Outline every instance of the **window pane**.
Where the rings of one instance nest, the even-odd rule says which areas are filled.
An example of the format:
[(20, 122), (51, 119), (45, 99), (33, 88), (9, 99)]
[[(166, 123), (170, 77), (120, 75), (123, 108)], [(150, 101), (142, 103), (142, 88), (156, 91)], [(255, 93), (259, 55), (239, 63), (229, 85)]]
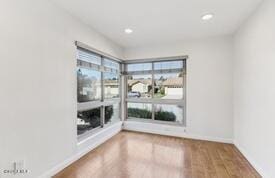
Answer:
[(103, 75), (104, 75), (104, 94), (106, 99), (113, 98), (118, 98), (119, 96), (119, 76), (118, 74), (105, 72)]
[(128, 97), (143, 98), (147, 98), (151, 97), (152, 93), (152, 75), (130, 75), (132, 76), (128, 76), (128, 81), (127, 79), (128, 85)]
[(176, 122), (181, 123), (183, 122), (183, 111), (181, 106), (173, 105), (162, 104), (158, 104), (156, 105), (155, 106), (155, 120), (164, 121)]
[(183, 61), (167, 61), (165, 62), (155, 62), (154, 65), (154, 69), (157, 70), (172, 69), (184, 68), (183, 67)]
[(155, 91), (154, 96), (155, 98), (170, 99), (182, 99), (183, 97), (183, 78), (182, 73), (165, 73), (161, 74), (156, 74), (154, 75), (156, 87), (155, 85)]
[(137, 64), (128, 64), (127, 67), (127, 71), (131, 72), (132, 71), (143, 71), (152, 70), (152, 63), (139, 63)]
[(77, 73), (77, 88), (78, 102), (85, 102), (90, 101), (97, 100), (101, 99), (101, 72), (93, 70), (82, 68), (79, 67)]
[(93, 129), (94, 128), (100, 127), (100, 108), (94, 108), (96, 109), (92, 109), (85, 111), (78, 111), (77, 118), (77, 131), (78, 135), (85, 133), (85, 132)]
[(120, 106), (119, 108), (120, 104), (116, 103), (118, 104), (111, 105), (109, 106), (105, 106), (105, 124), (106, 124), (110, 122), (119, 121), (120, 119), (119, 113), (121, 112), (119, 112)]
[(104, 59), (103, 64), (104, 62), (104, 67), (112, 68), (113, 69), (119, 70), (119, 63), (109, 59), (105, 58)]
[(94, 53), (93, 53), (81, 48), (78, 48), (77, 53), (77, 57), (79, 60), (95, 64), (100, 65), (101, 65), (101, 57), (98, 55)]
[(128, 110), (128, 118), (137, 118), (148, 119), (152, 119), (152, 104), (140, 103), (129, 103), (127, 104)]

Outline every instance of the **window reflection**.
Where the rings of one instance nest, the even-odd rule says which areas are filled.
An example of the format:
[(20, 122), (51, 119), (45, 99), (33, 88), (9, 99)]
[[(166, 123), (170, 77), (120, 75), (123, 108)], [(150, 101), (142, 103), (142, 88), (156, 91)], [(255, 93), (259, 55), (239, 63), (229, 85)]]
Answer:
[(118, 74), (105, 72), (104, 75), (104, 97), (107, 99), (114, 98), (118, 98), (119, 96), (119, 76)]
[(117, 103), (118, 104), (114, 104), (109, 106), (105, 106), (105, 124), (112, 122), (119, 121), (120, 118), (119, 113), (120, 113), (119, 111), (120, 107), (118, 106), (121, 106)]
[(77, 88), (78, 102), (84, 102), (96, 100), (100, 100), (101, 96), (101, 74), (99, 71), (87, 69), (79, 67), (77, 73)]
[(78, 111), (77, 118), (77, 134), (79, 135), (84, 133), (94, 128), (100, 127), (100, 108), (95, 108), (85, 111)]

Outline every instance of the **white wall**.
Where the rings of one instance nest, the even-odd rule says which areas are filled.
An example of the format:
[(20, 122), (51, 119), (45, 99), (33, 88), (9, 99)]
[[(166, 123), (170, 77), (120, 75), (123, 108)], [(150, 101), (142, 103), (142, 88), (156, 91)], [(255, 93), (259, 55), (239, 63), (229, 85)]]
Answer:
[(235, 48), (236, 54), (234, 62), (234, 135), (236, 144), (264, 177), (275, 177), (275, 138), (274, 140), (275, 132), (275, 55), (275, 0), (266, 0), (253, 16), (249, 18), (247, 22), (241, 27), (235, 37)]
[[(0, 166), (1, 170), (10, 168), (13, 161), (25, 160), (25, 168), (31, 171), (25, 177), (32, 178), (36, 177), (71, 156), (77, 152), (76, 126), (76, 82), (75, 69), (76, 65), (74, 39), (87, 44), (97, 49), (118, 57), (122, 57), (122, 49), (112, 42), (105, 38), (46, 0), (26, 0), (22, 1), (14, 0), (1, 0), (0, 11), (0, 79), (1, 83), (0, 92), (0, 111), (1, 115), (0, 134)], [(1, 178), (10, 176), (5, 176), (0, 174)]]
[[(42, 0), (1, 0), (0, 13), (0, 50), (0, 111), (1, 115), (0, 134), (0, 169), (10, 168), (13, 161), (25, 160), (25, 168), (31, 171), (24, 177), (36, 177), (53, 168), (58, 164), (89, 147), (91, 141), (78, 147), (76, 135), (76, 80), (74, 71), (76, 66), (74, 41), (77, 40), (87, 44), (97, 49), (118, 57), (123, 57), (123, 50), (117, 45), (94, 31), (48, 1)], [(258, 11), (239, 31), (235, 37), (235, 47), (236, 53), (234, 65), (234, 135), (236, 144), (248, 155), (261, 173), (275, 178), (275, 173), (272, 165), (275, 165), (275, 140), (271, 138), (274, 134), (275, 117), (274, 104), (275, 74), (274, 70), (275, 28), (275, 1), (267, 0)], [(233, 42), (231, 36), (226, 36), (161, 45), (153, 45), (126, 49), (124, 54), (127, 59), (162, 57), (180, 55), (188, 55), (187, 68), (187, 134), (181, 127), (164, 126), (160, 127), (152, 125), (132, 122), (127, 125), (128, 129), (134, 129), (138, 127), (146, 131), (151, 130), (158, 132), (155, 128), (161, 128), (164, 134), (173, 134), (181, 136), (229, 141), (233, 138), (233, 103), (232, 98)], [(112, 131), (117, 133), (117, 127)]]
[[(190, 57), (187, 61), (187, 133), (197, 138), (209, 138), (213, 140), (228, 141), (233, 139), (233, 125), (232, 112), (233, 108), (232, 103), (232, 71), (233, 45), (231, 36), (227, 36), (191, 41), (187, 41), (182, 43), (162, 45), (148, 46), (133, 48), (129, 48), (125, 50), (125, 58), (130, 59), (148, 58), (157, 57), (163, 57), (179, 55), (187, 55)], [(183, 128), (181, 132), (185, 132)], [(178, 128), (177, 129), (177, 133), (179, 133)]]

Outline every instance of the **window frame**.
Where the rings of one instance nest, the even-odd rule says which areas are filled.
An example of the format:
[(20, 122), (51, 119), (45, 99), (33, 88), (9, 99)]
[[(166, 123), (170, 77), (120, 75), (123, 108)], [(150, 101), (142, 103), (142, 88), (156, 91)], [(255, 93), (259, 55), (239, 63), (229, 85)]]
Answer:
[[(84, 50), (88, 53), (91, 53), (100, 56), (100, 60), (101, 64), (99, 66), (99, 70), (101, 77), (100, 83), (101, 87), (101, 96), (99, 100), (96, 100), (84, 102), (78, 102), (78, 98), (77, 101), (77, 112), (82, 111), (90, 110), (91, 109), (100, 108), (100, 126), (87, 131), (82, 134), (78, 135), (77, 136), (78, 141), (80, 141), (85, 138), (89, 135), (93, 134), (96, 130), (103, 128), (111, 123), (112, 123), (112, 121), (105, 124), (105, 107), (111, 105), (118, 104), (119, 110), (119, 117), (117, 121), (121, 121), (122, 117), (121, 113), (121, 105), (122, 101), (121, 97), (122, 95), (121, 80), (121, 68), (122, 62), (114, 58), (104, 54), (100, 53), (99, 53), (95, 50), (88, 49), (85, 47), (78, 45), (77, 46), (77, 41), (76, 44), (76, 53), (78, 53), (78, 50)], [(114, 62), (118, 64), (118, 68), (116, 73), (118, 76), (118, 90), (119, 96), (116, 98), (105, 98), (104, 77), (104, 73), (106, 72), (111, 73), (115, 73), (114, 72), (106, 70), (108, 67), (104, 66), (104, 60), (107, 60), (106, 59)], [(77, 62), (76, 69), (79, 68), (84, 67), (80, 65), (82, 60), (78, 58), (78, 54), (76, 57)], [(91, 67), (90, 70), (96, 70)], [(90, 65), (93, 66), (93, 64)]]
[[(186, 76), (187, 74), (186, 69), (187, 67), (186, 62), (187, 56), (182, 56), (180, 57), (173, 57), (154, 59), (149, 59), (137, 60), (127, 61), (125, 62), (124, 73), (123, 71), (125, 78), (126, 82), (125, 89), (125, 96), (124, 100), (125, 104), (125, 118), (126, 120), (137, 121), (153, 123), (160, 123), (164, 124), (173, 125), (186, 126)], [(151, 98), (128, 98), (128, 76), (135, 75), (142, 75), (151, 74), (152, 76), (152, 91), (156, 88), (154, 84), (155, 80), (155, 74), (160, 74), (159, 71), (166, 71), (165, 74), (169, 73), (182, 72), (183, 72), (182, 83), (183, 81), (182, 96), (184, 96), (180, 99), (166, 99), (154, 98), (155, 93), (153, 92), (152, 92), (152, 93)], [(182, 115), (183, 117), (181, 122), (175, 122), (165, 121), (155, 120), (155, 105), (157, 105), (158, 104), (164, 104), (180, 106), (182, 107)], [(152, 117), (151, 119), (147, 119), (128, 117), (128, 103), (147, 103), (152, 104)], [(175, 70), (174, 69), (170, 70), (171, 69), (165, 70), (167, 69), (161, 70), (155, 70), (154, 67), (154, 63), (163, 62), (167, 62), (171, 61), (183, 61), (183, 65), (181, 70), (177, 70), (181, 68), (179, 68)], [(127, 69), (127, 64), (137, 64), (139, 63), (151, 63), (152, 65), (152, 70), (150, 71), (132, 71), (128, 72)]]
[[(103, 70), (104, 68), (103, 60), (106, 58), (115, 62), (119, 64), (119, 70), (118, 74), (119, 84), (119, 98), (108, 98), (104, 99), (104, 93), (105, 95), (104, 86), (104, 79), (103, 72), (101, 72), (101, 100), (96, 101), (92, 101), (77, 103), (77, 111), (93, 109), (101, 106), (101, 120), (102, 126), (98, 128), (87, 131), (83, 134), (77, 136), (78, 143), (80, 143), (85, 139), (100, 130), (105, 126), (104, 110), (105, 106), (108, 106), (114, 104), (119, 104), (119, 120), (122, 121), (128, 120), (127, 111), (128, 102), (139, 103), (152, 103), (152, 113), (155, 109), (155, 104), (167, 104), (178, 105), (182, 106), (183, 115), (183, 119), (181, 123), (177, 123), (168, 121), (161, 121), (150, 119), (137, 119), (131, 118), (131, 121), (134, 120), (141, 122), (158, 123), (167, 125), (186, 126), (186, 93), (187, 85), (186, 87), (187, 67), (187, 62), (188, 56), (176, 56), (157, 58), (153, 58), (130, 60), (125, 61), (91, 47), (79, 41), (75, 41), (76, 49), (81, 48), (92, 53), (96, 54), (101, 56), (101, 66), (99, 70)], [(127, 64), (144, 63), (152, 63), (152, 68), (154, 67), (153, 62), (159, 62), (174, 61), (177, 60), (183, 60), (183, 94), (182, 92), (183, 98), (175, 101), (174, 99), (166, 99), (154, 98), (154, 91), (151, 98), (140, 98), (142, 99), (134, 98), (128, 98), (128, 85), (127, 76), (128, 76), (126, 68), (127, 68)], [(152, 84), (155, 82), (155, 73), (152, 73)], [(155, 88), (155, 84), (151, 86)], [(142, 72), (141, 74), (146, 74), (146, 73)], [(109, 123), (105, 124), (109, 126)], [(151, 71), (156, 71), (152, 69)]]

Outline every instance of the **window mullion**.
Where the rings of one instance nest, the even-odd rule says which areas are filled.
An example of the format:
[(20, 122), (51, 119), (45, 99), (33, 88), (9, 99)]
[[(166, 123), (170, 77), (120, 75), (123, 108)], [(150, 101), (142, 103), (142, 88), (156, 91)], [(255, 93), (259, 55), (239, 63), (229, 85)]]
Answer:
[(104, 113), (105, 108), (103, 104), (104, 102), (104, 70), (102, 69), (104, 69), (103, 65), (104, 67), (103, 60), (103, 56), (101, 56), (101, 64), (100, 68), (101, 74), (101, 102), (100, 113), (101, 127), (104, 127), (105, 121), (105, 111)]
[[(155, 79), (154, 78), (154, 64), (152, 61), (152, 95), (151, 95), (153, 100), (154, 97), (155, 86), (154, 83)], [(152, 105), (152, 120), (155, 120), (155, 108), (153, 102)]]
[(100, 111), (101, 119), (101, 127), (104, 127), (105, 123), (105, 106), (101, 106), (100, 109), (101, 107)]
[(152, 120), (155, 120), (155, 104), (152, 104)]

